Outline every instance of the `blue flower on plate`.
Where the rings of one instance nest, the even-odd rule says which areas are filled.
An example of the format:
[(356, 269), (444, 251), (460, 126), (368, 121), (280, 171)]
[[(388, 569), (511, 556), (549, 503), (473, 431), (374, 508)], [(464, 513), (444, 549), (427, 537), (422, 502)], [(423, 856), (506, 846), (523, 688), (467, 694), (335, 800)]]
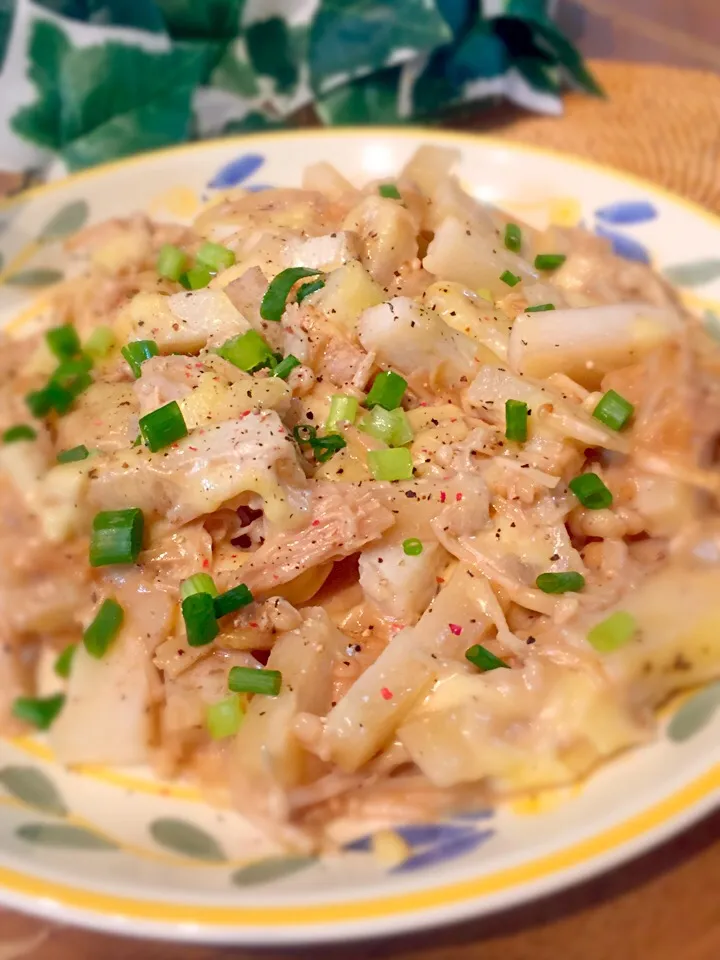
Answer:
[(623, 258), (642, 263), (650, 264), (650, 254), (646, 247), (638, 241), (633, 238), (621, 233), (609, 230), (597, 224), (594, 231), (597, 235), (610, 240), (614, 253)]
[[(208, 184), (209, 188), (220, 189), (225, 189), (239, 185), (249, 178), (263, 166), (265, 159), (261, 154), (247, 153), (235, 158), (224, 165), (216, 172)], [(249, 186), (248, 190), (267, 189), (266, 185), (259, 185), (255, 187)]]
[(651, 202), (644, 200), (637, 201), (620, 201), (595, 210), (595, 218), (605, 223), (615, 225), (633, 225), (648, 222), (658, 217), (658, 211)]

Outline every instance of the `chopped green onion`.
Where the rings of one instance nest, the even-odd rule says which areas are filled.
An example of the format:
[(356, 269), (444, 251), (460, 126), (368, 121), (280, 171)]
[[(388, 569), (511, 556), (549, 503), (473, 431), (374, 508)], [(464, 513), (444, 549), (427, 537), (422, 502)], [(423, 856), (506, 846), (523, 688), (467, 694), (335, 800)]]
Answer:
[(189, 596), (198, 593), (206, 593), (214, 598), (218, 596), (218, 592), (213, 579), (208, 573), (198, 573), (184, 580), (180, 585), (180, 595), (182, 600)]
[(318, 279), (302, 284), (298, 289), (296, 295), (296, 301), (298, 304), (303, 302), (305, 298), (321, 289), (325, 286), (325, 279)]
[(210, 271), (204, 266), (200, 265), (196, 265), (180, 275), (178, 279), (182, 286), (189, 290), (194, 290), (207, 287), (212, 277)]
[(280, 692), (282, 681), (282, 673), (276, 670), (237, 666), (230, 669), (228, 680), (228, 688), (235, 693), (250, 693), (271, 696), (277, 696)]
[(505, 406), (506, 425), (505, 434), (506, 438), (511, 441), (524, 443), (527, 439), (528, 431), (528, 407), (526, 402), (512, 399), (507, 399)]
[(178, 281), (187, 264), (187, 258), (185, 252), (177, 246), (170, 244), (164, 244), (160, 249), (157, 261), (157, 272), (161, 276), (174, 281)]
[(352, 424), (356, 418), (358, 410), (358, 400), (354, 397), (342, 394), (336, 394), (332, 396), (328, 417), (325, 426), (326, 430), (333, 430), (338, 428), (339, 424), (345, 422)]
[(214, 609), (214, 599), (209, 593), (201, 592), (190, 595), (182, 600), (181, 608), (185, 624), (188, 644), (193, 647), (205, 646), (213, 641), (219, 633), (219, 629)]
[(323, 272), (316, 269), (303, 267), (290, 267), (277, 274), (270, 283), (261, 302), (260, 313), (262, 319), (270, 321), (280, 321), (284, 312), (288, 295), (294, 284), (299, 280), (305, 277), (314, 277), (321, 276)]
[(540, 270), (553, 270), (559, 267), (566, 261), (566, 254), (538, 254), (535, 259), (534, 264), (535, 267)]
[(65, 695), (60, 693), (55, 695), (43, 698), (21, 697), (16, 698), (12, 706), (12, 713), (14, 717), (41, 730), (48, 730), (65, 704)]
[(316, 460), (321, 463), (328, 461), (335, 453), (347, 446), (345, 439), (339, 434), (325, 434), (327, 435), (317, 437), (311, 446)]
[(214, 602), (214, 610), (216, 618), (219, 618), (235, 611), (249, 604), (254, 600), (251, 592), (244, 583), (239, 585), (215, 597)]
[(139, 428), (147, 446), (153, 453), (188, 435), (188, 430), (181, 410), (177, 401), (173, 400), (139, 419)]
[(538, 305), (526, 307), (524, 311), (526, 313), (541, 312), (548, 311), (556, 309), (553, 303), (546, 303)]
[(612, 494), (597, 474), (590, 472), (574, 477), (569, 483), (569, 487), (584, 507), (595, 510), (608, 508), (612, 503), (613, 499)]
[(63, 679), (67, 679), (70, 675), (73, 660), (79, 644), (73, 643), (65, 647), (65, 649), (60, 653), (55, 662), (54, 667), (55, 674)]
[(365, 414), (358, 424), (358, 428), (393, 447), (403, 446), (413, 440), (414, 434), (408, 418), (404, 410), (399, 407), (391, 411), (386, 410), (382, 407), (376, 405), (370, 413)]
[(84, 350), (90, 356), (95, 359), (101, 359), (107, 356), (115, 344), (116, 338), (113, 330), (109, 326), (100, 325), (94, 329), (85, 344)]
[(548, 572), (539, 575), (536, 580), (536, 586), (542, 591), (548, 594), (560, 594), (571, 591), (575, 592), (581, 590), (585, 585), (585, 578), (580, 573), (572, 571), (566, 572)]
[(317, 431), (315, 427), (309, 424), (298, 424), (293, 429), (293, 436), (297, 443), (301, 445), (311, 445), (316, 441)]
[(27, 440), (34, 440), (37, 436), (37, 432), (30, 426), (25, 424), (21, 424), (8, 428), (2, 435), (2, 443), (7, 444)]
[[(397, 408), (389, 413), (394, 423), (391, 439), (391, 445), (397, 447), (403, 446), (411, 442), (414, 437), (414, 433), (406, 413), (402, 408)], [(376, 407), (372, 412), (376, 410), (381, 408)]]
[(500, 280), (509, 286), (513, 287), (521, 282), (521, 277), (512, 273), (511, 271), (505, 270), (500, 276)]
[(99, 512), (94, 518), (90, 544), (89, 561), (91, 566), (96, 567), (114, 564), (134, 563), (142, 547), (144, 528), (144, 517), (141, 508), (132, 508), (123, 510)]
[(105, 654), (121, 628), (124, 618), (124, 611), (121, 605), (114, 600), (109, 598), (104, 601), (93, 620), (84, 632), (83, 641), (85, 648), (90, 655), (96, 659), (101, 659)]
[(408, 383), (403, 377), (392, 371), (378, 373), (366, 398), (366, 406), (370, 409), (378, 404), (387, 410), (393, 410), (400, 405)]
[(235, 252), (220, 244), (209, 241), (207, 241), (202, 244), (197, 253), (197, 262), (212, 271), (217, 273), (230, 267), (235, 264), (236, 260)]
[(407, 538), (402, 542), (403, 552), (409, 556), (419, 556), (423, 551), (423, 544), (418, 538)]
[(508, 664), (503, 661), (482, 645), (476, 644), (467, 649), (465, 653), (466, 659), (480, 670), (486, 672), (499, 668), (509, 668)]
[(56, 459), (61, 464), (82, 461), (90, 456), (88, 448), (84, 445), (78, 445), (78, 446), (58, 452)]
[(622, 430), (627, 424), (634, 412), (634, 406), (628, 401), (615, 391), (611, 389), (606, 392), (598, 403), (593, 412), (593, 416), (611, 429), (618, 431)]
[(238, 732), (244, 718), (243, 702), (240, 696), (234, 694), (225, 699), (206, 707), (206, 727), (212, 739), (218, 740), (233, 736)]
[(293, 355), (289, 354), (277, 364), (272, 373), (272, 377), (277, 377), (286, 381), (292, 370), (301, 365), (301, 361)]
[(252, 372), (275, 361), (273, 351), (266, 341), (254, 330), (250, 329), (245, 333), (234, 337), (222, 344), (218, 349), (218, 354), (240, 369), (246, 372)]
[(601, 653), (610, 653), (627, 644), (637, 632), (637, 624), (634, 617), (626, 611), (616, 611), (591, 629), (587, 635), (587, 640), (594, 649)]
[(67, 324), (48, 330), (45, 335), (47, 344), (52, 353), (61, 361), (72, 357), (79, 353), (81, 349), (80, 339), (76, 330), (72, 324)]
[(39, 418), (45, 417), (53, 408), (51, 396), (48, 393), (47, 388), (28, 393), (25, 397), (25, 402), (29, 411), (34, 417)]
[(395, 185), (391, 183), (379, 185), (378, 191), (380, 196), (387, 199), (401, 200), (402, 198), (400, 193)]
[(410, 451), (405, 447), (395, 449), (368, 451), (368, 464), (374, 479), (381, 481), (395, 481), (411, 479), (413, 475), (413, 463)]
[(152, 357), (159, 355), (159, 349), (157, 343), (152, 340), (141, 340), (137, 341), (133, 341), (122, 347), (121, 352), (131, 369), (136, 379), (141, 376), (141, 367), (143, 363)]
[(73, 393), (59, 383), (51, 380), (46, 387), (41, 390), (27, 394), (25, 400), (28, 407), (33, 416), (40, 418), (45, 416), (53, 410), (61, 415), (69, 411), (74, 401), (75, 397)]
[[(66, 391), (72, 398), (70, 402), (91, 386), (93, 382), (89, 372), (92, 367), (92, 359), (85, 355), (80, 355), (71, 359), (64, 360), (56, 369), (51, 377), (47, 389), (56, 397), (63, 396)], [(53, 401), (55, 409), (61, 412), (64, 401), (61, 401), (59, 410), (57, 400)], [(56, 390), (59, 386), (60, 392)]]
[(519, 253), (521, 251), (522, 235), (520, 227), (516, 224), (512, 223), (507, 223), (505, 229), (504, 242), (507, 249), (515, 253)]

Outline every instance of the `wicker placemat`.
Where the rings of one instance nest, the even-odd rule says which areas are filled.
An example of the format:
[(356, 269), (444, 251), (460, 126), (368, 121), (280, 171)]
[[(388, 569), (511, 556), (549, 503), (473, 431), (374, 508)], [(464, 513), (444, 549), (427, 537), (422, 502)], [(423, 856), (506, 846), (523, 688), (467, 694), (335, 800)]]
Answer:
[[(580, 155), (599, 163), (613, 166), (650, 180), (720, 213), (720, 75), (710, 72), (654, 65), (642, 65), (617, 62), (595, 61), (592, 67), (607, 93), (606, 101), (575, 94), (567, 96), (565, 114), (556, 118), (516, 115), (504, 123), (501, 133), (504, 137)], [(476, 126), (488, 129), (482, 117), (477, 116)]]

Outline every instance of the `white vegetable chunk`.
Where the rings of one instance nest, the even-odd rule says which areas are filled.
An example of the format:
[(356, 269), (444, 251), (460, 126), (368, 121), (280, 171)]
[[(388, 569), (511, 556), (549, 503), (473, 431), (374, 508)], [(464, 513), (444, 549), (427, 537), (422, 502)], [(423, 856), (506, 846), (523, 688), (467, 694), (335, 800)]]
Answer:
[(366, 598), (374, 603), (382, 613), (408, 624), (415, 623), (437, 591), (437, 577), (449, 558), (445, 550), (436, 542), (425, 542), (421, 553), (417, 555), (406, 555), (401, 542), (381, 541), (364, 549), (361, 554), (359, 562), (360, 584)]
[(402, 265), (412, 261), (418, 255), (417, 239), (418, 225), (410, 213), (401, 203), (375, 195), (366, 197), (359, 205), (351, 210), (343, 223), (343, 229), (355, 232), (361, 240), (361, 261), (375, 280), (382, 284), (388, 284), (395, 273)]
[(426, 196), (430, 197), (440, 183), (448, 177), (452, 168), (460, 160), (460, 150), (426, 144), (418, 148), (404, 167), (400, 175), (400, 179), (407, 179), (415, 183)]
[(343, 230), (317, 237), (301, 238), (289, 242), (286, 257), (287, 266), (300, 266), (328, 271), (336, 269), (349, 261), (357, 259), (360, 253), (360, 244), (357, 236), (349, 231)]

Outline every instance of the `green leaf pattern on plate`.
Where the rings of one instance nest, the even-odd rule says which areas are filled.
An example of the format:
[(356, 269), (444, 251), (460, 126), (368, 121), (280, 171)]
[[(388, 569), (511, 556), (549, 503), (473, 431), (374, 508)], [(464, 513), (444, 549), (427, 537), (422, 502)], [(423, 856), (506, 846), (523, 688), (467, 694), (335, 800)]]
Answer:
[(86, 200), (76, 200), (67, 204), (54, 214), (41, 231), (38, 237), (39, 242), (50, 243), (64, 238), (80, 229), (86, 222), (89, 210)]
[[(325, 122), (385, 122), (433, 115), (454, 103), (496, 96), (513, 83), (514, 96), (530, 107), (548, 107), (548, 98), (555, 99), (561, 73), (589, 92), (599, 91), (576, 49), (551, 21), (552, 0), (496, 0), (490, 5), (460, 0), (273, 0), (272, 5), (233, 0), (42, 0), (27, 5), (23, 29), (10, 32), (6, 1), (0, 0), (0, 62), (4, 47), (14, 47), (8, 60), (18, 77), (3, 75), (4, 85), (31, 86), (34, 92), (10, 117), (7, 135), (22, 139), (24, 155), (35, 158), (35, 167), (47, 161), (46, 149), (58, 153), (69, 168), (74, 169), (200, 136), (279, 123), (313, 100)], [(517, 70), (529, 84), (518, 94)]]
[(232, 874), (231, 881), (236, 886), (243, 887), (266, 883), (283, 879), (309, 867), (317, 862), (317, 858), (298, 856), (296, 857), (272, 857), (252, 863), (239, 869)]
[(191, 858), (211, 862), (224, 862), (226, 858), (225, 854), (217, 841), (206, 831), (190, 821), (172, 818), (162, 818), (153, 821), (149, 827), (150, 833), (156, 843), (176, 853)]
[(43, 772), (35, 767), (23, 766), (8, 766), (0, 769), (0, 784), (11, 795), (24, 804), (61, 817), (66, 816), (68, 812), (67, 808), (58, 790), (50, 778)]
[(712, 258), (711, 259), (699, 260), (670, 266), (665, 268), (663, 272), (668, 281), (674, 285), (684, 287), (695, 287), (704, 285), (720, 278), (720, 259)]
[(670, 721), (667, 728), (667, 735), (674, 743), (683, 743), (699, 732), (709, 724), (715, 714), (720, 708), (720, 682), (717, 682), (691, 695), (679, 708)]
[(30, 823), (21, 826), (16, 830), (16, 834), (21, 840), (37, 846), (89, 851), (112, 851), (118, 849), (117, 844), (108, 838), (83, 827), (67, 824)]
[(63, 279), (63, 275), (61, 271), (51, 268), (36, 268), (22, 271), (12, 274), (6, 277), (4, 282), (9, 285), (28, 287), (43, 287), (57, 282)]

